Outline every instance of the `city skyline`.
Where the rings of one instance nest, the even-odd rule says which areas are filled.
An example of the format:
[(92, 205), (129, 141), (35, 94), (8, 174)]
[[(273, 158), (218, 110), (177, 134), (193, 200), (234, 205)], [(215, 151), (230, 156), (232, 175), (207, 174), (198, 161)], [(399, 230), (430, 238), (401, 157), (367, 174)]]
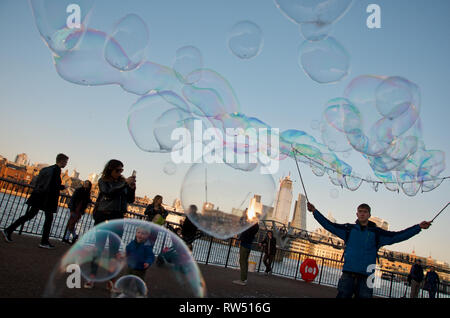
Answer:
[[(109, 33), (115, 22), (128, 13), (138, 13), (149, 26), (151, 43), (147, 59), (171, 67), (177, 48), (193, 44), (202, 52), (204, 66), (217, 71), (231, 84), (244, 114), (256, 117), (281, 131), (293, 128), (306, 131), (320, 141), (320, 130), (312, 124), (320, 119), (327, 101), (341, 95), (351, 80), (360, 75), (403, 76), (421, 88), (423, 137), (428, 147), (450, 153), (447, 124), (450, 115), (446, 95), (450, 88), (448, 80), (450, 45), (446, 40), (450, 22), (445, 15), (450, 9), (449, 1), (435, 1), (431, 7), (427, 1), (378, 1), (382, 11), (382, 29), (369, 29), (365, 26), (369, 1), (356, 1), (344, 17), (333, 26), (332, 35), (344, 46), (351, 56), (349, 75), (335, 84), (319, 84), (311, 80), (298, 65), (298, 47), (304, 41), (297, 26), (283, 16), (272, 1), (243, 1), (212, 2), (201, 0), (194, 4), (181, 1), (158, 1), (151, 4), (141, 0), (128, 3), (98, 1), (91, 17), (90, 27)], [(161, 194), (168, 203), (179, 197), (184, 176), (191, 166), (187, 164), (176, 165), (173, 175), (163, 171), (170, 158), (169, 154), (144, 152), (134, 143), (127, 126), (128, 112), (139, 96), (124, 92), (118, 85), (84, 86), (70, 83), (58, 75), (49, 49), (40, 37), (28, 1), (3, 0), (0, 4), (0, 35), (4, 44), (0, 56), (2, 95), (1, 93), (0, 143), (1, 155), (13, 161), (17, 154), (26, 153), (32, 162), (53, 164), (56, 154), (62, 152), (70, 157), (67, 169), (80, 172), (80, 178), (85, 179), (92, 173), (100, 173), (108, 159), (116, 158), (124, 162), (124, 176), (137, 170), (137, 194)], [(357, 205), (364, 202), (372, 206), (372, 214), (387, 221), (391, 231), (398, 231), (433, 217), (449, 200), (450, 183), (447, 179), (435, 190), (410, 197), (401, 192), (390, 192), (381, 183), (377, 192), (366, 182), (355, 192), (334, 186), (326, 176), (317, 177), (308, 165), (301, 162), (300, 167), (309, 200), (324, 214), (330, 211), (342, 223), (354, 223)], [(417, 255), (429, 255), (450, 262), (450, 252), (446, 247), (450, 215), (448, 211), (438, 217), (430, 228), (409, 240), (389, 247), (393, 250), (411, 251), (414, 245)], [(226, 44), (226, 32), (239, 20), (252, 20), (264, 31), (264, 45), (259, 56), (243, 61), (232, 54)], [(294, 160), (281, 160), (279, 172), (272, 177), (275, 181), (291, 172), (294, 195), (303, 191)], [(350, 162), (355, 171), (364, 177), (372, 172), (366, 161), (354, 151), (345, 161)], [(320, 226), (308, 212), (306, 216), (307, 230), (311, 231)], [(448, 164), (440, 176), (450, 176)]]

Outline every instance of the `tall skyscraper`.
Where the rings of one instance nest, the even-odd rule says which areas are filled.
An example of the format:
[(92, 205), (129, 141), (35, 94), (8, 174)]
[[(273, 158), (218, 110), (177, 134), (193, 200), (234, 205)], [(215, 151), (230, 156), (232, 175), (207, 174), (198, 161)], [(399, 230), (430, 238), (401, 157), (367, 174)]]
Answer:
[(298, 228), (304, 230), (306, 230), (306, 197), (300, 193), (299, 194), (295, 204), (293, 218), (291, 224), (293, 227)]
[(276, 221), (280, 222), (287, 225), (288, 223), (291, 209), (292, 197), (293, 196), (292, 191), (293, 185), (289, 175), (284, 178), (284, 179), (280, 180), (280, 185), (278, 190), (274, 207), (273, 216), (272, 218)]

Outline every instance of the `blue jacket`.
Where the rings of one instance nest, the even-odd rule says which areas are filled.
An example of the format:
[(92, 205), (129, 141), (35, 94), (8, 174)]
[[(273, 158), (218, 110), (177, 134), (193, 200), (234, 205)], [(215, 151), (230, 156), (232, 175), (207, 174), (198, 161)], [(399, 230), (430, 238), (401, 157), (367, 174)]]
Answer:
[(144, 270), (144, 263), (148, 263), (150, 266), (154, 261), (155, 257), (153, 251), (153, 245), (149, 244), (149, 242), (138, 243), (135, 239), (128, 244), (126, 248), (127, 262), (129, 268), (137, 270)]
[[(372, 226), (369, 225), (365, 230), (361, 229), (359, 223), (353, 224), (349, 224), (350, 230), (344, 254), (344, 262), (343, 271), (351, 272), (365, 275), (369, 275), (373, 272), (368, 272), (368, 266), (372, 264), (376, 264), (377, 251), (382, 246), (397, 243), (406, 240), (419, 233), (421, 229), (419, 225), (415, 225), (402, 231), (396, 232), (387, 231), (375, 226), (371, 221)], [(314, 218), (327, 230), (345, 241), (347, 234), (347, 225), (334, 223), (325, 218), (317, 209), (313, 213)], [(376, 237), (375, 232), (378, 232), (378, 247)]]

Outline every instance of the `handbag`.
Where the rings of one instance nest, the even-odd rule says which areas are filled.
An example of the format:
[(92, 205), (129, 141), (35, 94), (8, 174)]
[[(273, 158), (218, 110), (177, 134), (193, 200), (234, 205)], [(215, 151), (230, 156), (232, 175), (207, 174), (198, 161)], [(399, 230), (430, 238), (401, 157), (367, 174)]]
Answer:
[(159, 214), (157, 214), (153, 217), (152, 222), (157, 224), (162, 225), (165, 223), (165, 219), (160, 215), (162, 214), (157, 213)]
[(95, 221), (98, 217), (100, 211), (100, 214), (111, 214), (113, 210), (114, 205), (114, 201), (112, 198), (105, 196), (102, 194), (100, 194), (95, 203), (92, 214)]

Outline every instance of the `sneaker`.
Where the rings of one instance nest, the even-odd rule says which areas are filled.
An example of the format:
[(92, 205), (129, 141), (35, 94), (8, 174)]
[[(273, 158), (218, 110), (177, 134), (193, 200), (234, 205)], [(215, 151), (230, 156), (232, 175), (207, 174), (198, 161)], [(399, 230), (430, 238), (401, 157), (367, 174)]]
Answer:
[(94, 282), (92, 281), (88, 281), (84, 284), (84, 288), (90, 289), (94, 288)]
[(2, 233), (4, 238), (6, 242), (11, 243), (12, 241), (10, 232), (9, 234), (6, 229), (2, 229), (4, 230), (1, 230), (1, 234)]
[(247, 285), (247, 280), (243, 281), (239, 280), (234, 280), (233, 283), (238, 285), (245, 286)]
[(47, 243), (43, 243), (39, 244), (40, 249), (41, 248), (50, 249), (55, 249), (55, 246), (51, 245), (53, 244)]

